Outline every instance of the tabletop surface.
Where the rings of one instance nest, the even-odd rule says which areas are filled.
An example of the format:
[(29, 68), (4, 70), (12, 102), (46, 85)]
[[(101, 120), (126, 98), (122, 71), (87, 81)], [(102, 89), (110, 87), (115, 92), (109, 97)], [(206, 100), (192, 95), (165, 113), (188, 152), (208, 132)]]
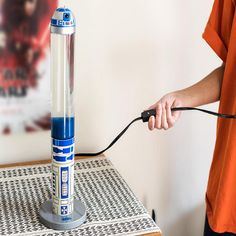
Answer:
[(41, 204), (51, 198), (51, 178), (50, 163), (46, 162), (41, 162), (25, 163), (14, 165), (0, 166), (0, 235), (45, 235), (81, 235), (85, 236), (100, 235), (140, 235), (161, 236), (160, 230), (137, 198), (109, 160), (103, 156), (95, 158), (75, 160), (75, 197), (85, 203), (87, 211), (87, 220), (81, 227), (67, 231), (55, 231), (47, 228), (38, 221), (38, 212)]

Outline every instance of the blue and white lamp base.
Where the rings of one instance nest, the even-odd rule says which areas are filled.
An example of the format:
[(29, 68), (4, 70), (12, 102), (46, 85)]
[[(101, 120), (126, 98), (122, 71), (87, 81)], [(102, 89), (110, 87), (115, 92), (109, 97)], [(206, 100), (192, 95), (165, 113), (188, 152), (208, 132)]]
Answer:
[(85, 206), (82, 202), (78, 200), (74, 200), (74, 208), (72, 214), (64, 216), (57, 215), (53, 213), (52, 206), (52, 202), (53, 201), (49, 200), (42, 205), (40, 210), (39, 213), (40, 220), (46, 227), (57, 230), (69, 230), (78, 227), (83, 224), (86, 220), (86, 210)]
[(69, 230), (78, 227), (85, 222), (86, 218), (86, 209), (84, 204), (78, 200), (74, 200), (74, 138), (60, 140), (53, 138), (52, 141), (52, 199), (44, 203), (41, 207), (39, 212), (40, 220), (43, 224), (49, 228), (57, 230)]

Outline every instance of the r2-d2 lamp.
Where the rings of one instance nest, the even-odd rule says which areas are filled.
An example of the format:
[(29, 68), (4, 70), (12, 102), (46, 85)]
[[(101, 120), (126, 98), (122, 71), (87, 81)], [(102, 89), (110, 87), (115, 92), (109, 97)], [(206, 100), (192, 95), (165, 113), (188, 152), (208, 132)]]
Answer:
[(75, 19), (71, 11), (67, 8), (58, 8), (55, 12), (51, 20), (51, 126), (52, 148), (52, 199), (44, 203), (41, 208), (39, 213), (41, 222), (48, 227), (57, 230), (68, 230), (80, 226), (86, 219), (86, 210), (83, 203), (74, 199), (74, 106), (73, 101), (74, 79), (74, 51), (75, 29)]

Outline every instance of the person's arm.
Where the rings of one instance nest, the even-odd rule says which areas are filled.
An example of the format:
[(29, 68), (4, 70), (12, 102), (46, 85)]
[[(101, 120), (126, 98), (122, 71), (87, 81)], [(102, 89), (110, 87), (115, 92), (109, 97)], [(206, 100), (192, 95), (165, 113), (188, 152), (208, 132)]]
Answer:
[(181, 107), (179, 106), (188, 107), (195, 107), (206, 104), (212, 103), (218, 101), (220, 98), (222, 81), (224, 73), (224, 65), (223, 65), (216, 69), (203, 79), (199, 82), (188, 88), (170, 93), (161, 98), (160, 100), (150, 107), (150, 109), (156, 109), (157, 112), (156, 119), (154, 117), (150, 117), (148, 125), (149, 129), (152, 130), (155, 128), (160, 129), (167, 129), (172, 127), (180, 116), (180, 112), (176, 111), (177, 112), (171, 112), (171, 107)]

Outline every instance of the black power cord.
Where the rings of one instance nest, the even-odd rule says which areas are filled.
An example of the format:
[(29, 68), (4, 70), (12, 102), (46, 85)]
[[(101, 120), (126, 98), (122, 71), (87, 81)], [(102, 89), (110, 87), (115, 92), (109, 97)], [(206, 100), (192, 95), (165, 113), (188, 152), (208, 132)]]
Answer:
[[(148, 121), (151, 116), (156, 116), (156, 110), (154, 109), (152, 110), (148, 110), (141, 113), (141, 116), (136, 118), (129, 123), (118, 135), (110, 144), (108, 147), (103, 150), (96, 153), (78, 153), (74, 155), (77, 156), (96, 156), (100, 155), (113, 146), (123, 135), (128, 129), (131, 125), (137, 121), (141, 120), (144, 122), (148, 122)], [(236, 115), (223, 114), (207, 110), (198, 108), (190, 107), (176, 107), (171, 109), (172, 112), (177, 111), (182, 111), (193, 110), (203, 112), (211, 115), (216, 116), (220, 118), (229, 119), (236, 119)]]
[(77, 156), (96, 156), (100, 155), (113, 146), (123, 135), (133, 123), (137, 121), (142, 119), (143, 118), (139, 117), (135, 119), (128, 124), (125, 128), (125, 129), (122, 130), (115, 139), (111, 142), (109, 146), (103, 150), (96, 153), (79, 153), (74, 155)]

